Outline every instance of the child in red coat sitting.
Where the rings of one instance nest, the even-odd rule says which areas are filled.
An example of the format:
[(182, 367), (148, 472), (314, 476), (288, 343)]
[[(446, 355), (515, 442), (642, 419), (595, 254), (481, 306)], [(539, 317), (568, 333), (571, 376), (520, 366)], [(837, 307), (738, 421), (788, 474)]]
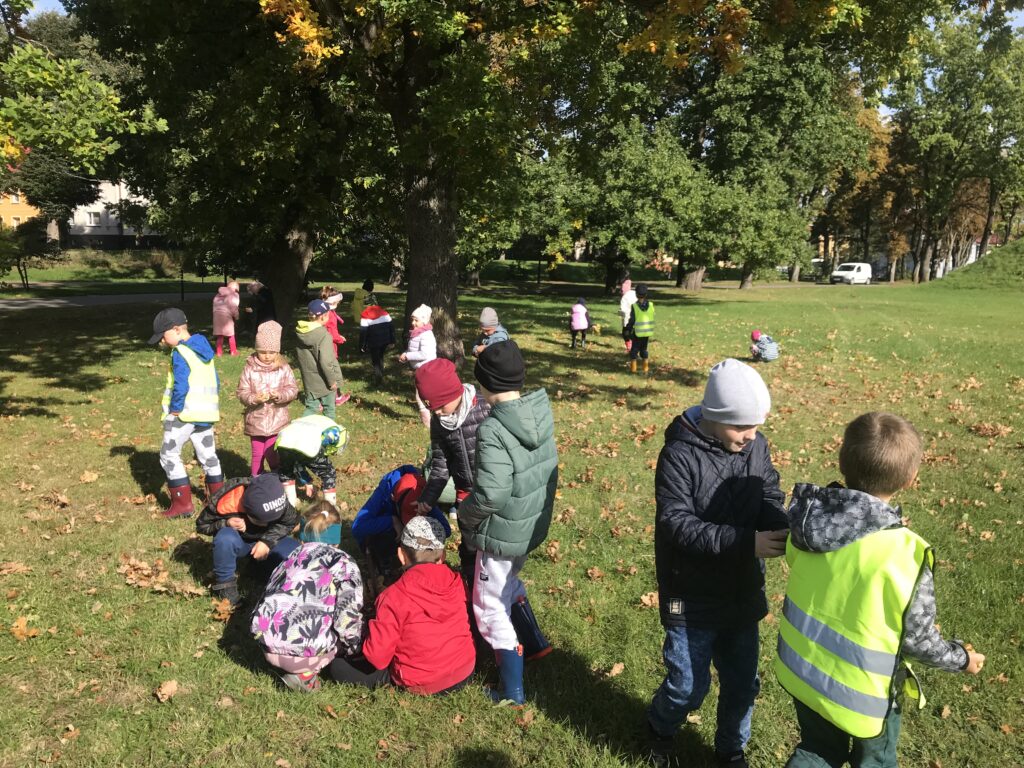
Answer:
[(462, 687), (472, 675), (475, 664), (475, 647), (470, 631), (464, 588), (460, 577), (445, 564), (445, 532), (441, 523), (431, 517), (415, 516), (403, 529), (399, 542), (398, 556), (405, 570), (399, 580), (384, 590), (376, 600), (376, 616), (369, 622), (360, 657), (334, 658), (328, 668), (328, 675), (336, 681), (374, 687), (390, 684), (424, 695), (443, 693)]

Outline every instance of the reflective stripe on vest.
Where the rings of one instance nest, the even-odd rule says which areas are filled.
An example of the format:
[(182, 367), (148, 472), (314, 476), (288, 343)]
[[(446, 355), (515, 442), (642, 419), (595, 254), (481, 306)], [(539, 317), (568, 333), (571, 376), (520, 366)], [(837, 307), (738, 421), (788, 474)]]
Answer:
[(926, 541), (904, 527), (875, 532), (833, 552), (809, 553), (787, 543), (787, 557), (790, 573), (779, 631), (777, 658), (774, 665), (780, 683), (791, 695), (843, 731), (857, 738), (872, 738), (880, 734), (890, 707), (904, 629), (903, 619), (924, 566), (932, 563), (932, 553)]
[[(176, 417), (184, 422), (195, 423), (213, 423), (219, 421), (219, 401), (216, 370), (212, 360), (203, 362), (195, 352), (183, 344), (179, 344), (174, 348), (183, 358), (189, 366), (188, 387), (181, 413)], [(163, 412), (165, 416), (169, 414), (171, 396), (174, 383), (173, 361), (168, 371), (162, 403)]]
[(653, 336), (654, 329), (655, 311), (653, 302), (648, 302), (648, 306), (646, 310), (641, 310), (638, 303), (633, 305), (634, 321), (633, 332), (636, 337), (641, 338)]
[(276, 441), (276, 448), (295, 451), (309, 458), (314, 458), (321, 452), (323, 432), (327, 429), (340, 426), (324, 415), (314, 414), (293, 420), (280, 432)]

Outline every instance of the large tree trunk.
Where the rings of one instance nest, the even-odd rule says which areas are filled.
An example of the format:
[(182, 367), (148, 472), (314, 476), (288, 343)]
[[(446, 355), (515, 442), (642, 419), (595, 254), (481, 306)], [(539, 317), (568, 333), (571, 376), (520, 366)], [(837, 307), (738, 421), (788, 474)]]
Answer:
[(307, 228), (296, 226), (286, 234), (279, 257), (270, 259), (266, 263), (263, 270), (266, 284), (273, 290), (276, 315), (279, 323), (286, 328), (291, 328), (295, 307), (299, 301), (307, 270), (312, 259), (315, 241), (315, 235)]
[(1006, 218), (1005, 222), (1003, 244), (1008, 244), (1012, 233), (1012, 229), (1018, 210), (1019, 206), (1018, 204), (1014, 204), (1009, 214)]
[(742, 267), (741, 278), (739, 288), (742, 289), (750, 289), (753, 285), (753, 269), (750, 262), (745, 262)]
[(897, 268), (899, 264), (902, 259), (902, 256), (900, 260), (892, 259), (890, 260), (888, 268), (888, 282), (891, 284), (896, 281), (896, 274)]
[(703, 280), (706, 270), (706, 266), (701, 266), (696, 268), (684, 270), (680, 269), (676, 285), (688, 291), (699, 291), (702, 287)]
[(402, 329), (407, 328), (412, 311), (422, 303), (433, 308), (432, 325), (438, 344), (438, 354), (461, 366), (465, 355), (457, 318), (457, 307), (459, 264), (455, 253), (456, 235), (457, 203), (452, 173), (429, 163), (423, 168), (407, 169), (404, 217), (409, 249), (405, 272), (409, 283)]
[(471, 287), (477, 288), (481, 287), (481, 269), (472, 269), (468, 271), (466, 281), (467, 285)]
[(794, 262), (790, 267), (789, 276), (789, 281), (792, 283), (798, 283), (800, 278), (801, 266), (798, 262)]
[(391, 270), (388, 281), (389, 286), (397, 288), (401, 285), (405, 277), (405, 272), (404, 261), (399, 253), (392, 256), (391, 265)]
[(925, 283), (930, 282), (933, 256), (935, 249), (935, 243), (930, 237), (923, 255), (919, 275), (919, 282)]
[(987, 249), (989, 240), (991, 236), (999, 195), (999, 191), (997, 185), (991, 180), (989, 180), (989, 188), (986, 218), (978, 250), (979, 256), (984, 255)]

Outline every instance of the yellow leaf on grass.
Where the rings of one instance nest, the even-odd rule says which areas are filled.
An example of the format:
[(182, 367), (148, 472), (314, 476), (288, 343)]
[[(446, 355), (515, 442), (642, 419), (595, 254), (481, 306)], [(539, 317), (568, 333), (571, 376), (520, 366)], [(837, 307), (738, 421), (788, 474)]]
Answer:
[(178, 692), (179, 687), (177, 681), (172, 679), (161, 683), (154, 692), (154, 694), (159, 702), (164, 703), (168, 701), (175, 696)]
[(28, 628), (28, 618), (22, 615), (11, 625), (10, 632), (19, 642), (23, 642), (27, 639), (37, 637), (40, 633), (39, 628)]

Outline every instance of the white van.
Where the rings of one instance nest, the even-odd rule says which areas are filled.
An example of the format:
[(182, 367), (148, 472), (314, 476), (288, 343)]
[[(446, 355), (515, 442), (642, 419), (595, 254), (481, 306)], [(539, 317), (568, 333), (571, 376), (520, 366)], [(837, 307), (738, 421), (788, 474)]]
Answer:
[(830, 283), (834, 284), (839, 283), (845, 283), (850, 285), (857, 284), (870, 284), (872, 277), (872, 269), (870, 264), (864, 263), (849, 262), (840, 264), (831, 274), (830, 279)]

